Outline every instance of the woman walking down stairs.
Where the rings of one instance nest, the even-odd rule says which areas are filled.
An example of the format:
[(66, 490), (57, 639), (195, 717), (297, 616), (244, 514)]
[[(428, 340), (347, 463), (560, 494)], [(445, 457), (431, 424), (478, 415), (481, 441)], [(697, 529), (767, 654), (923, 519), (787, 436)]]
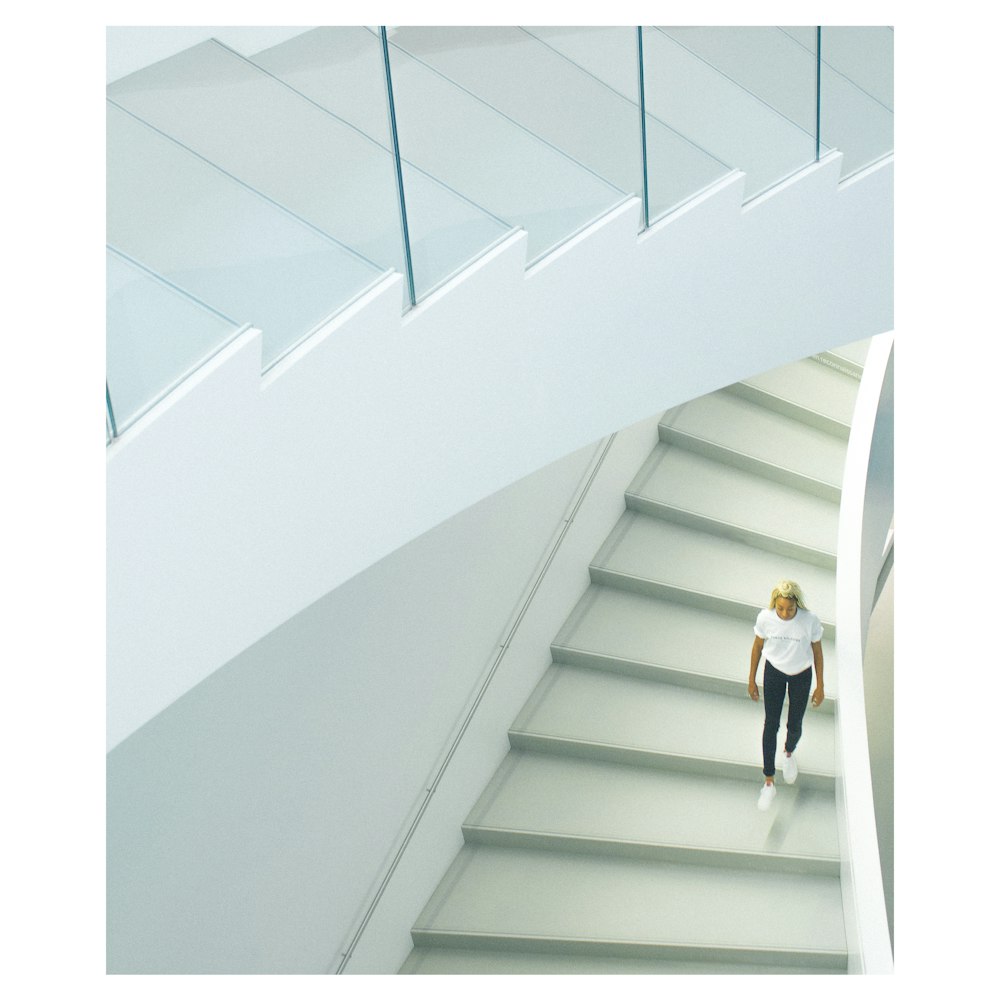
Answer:
[[(590, 565), (590, 586), (552, 643), (552, 664), (509, 730), (510, 752), (463, 825), (464, 846), (412, 929), (414, 948), (401, 973), (836, 973), (847, 969), (834, 790), (834, 714), (837, 708), (835, 558), (841, 476), (865, 342), (746, 380), (668, 411), (660, 421), (658, 443), (626, 492), (626, 510)], [(825, 700), (811, 712), (795, 755), (799, 769), (794, 785), (775, 778), (778, 794), (769, 810), (760, 811), (762, 703), (747, 699), (746, 667), (761, 600), (783, 579), (799, 580), (823, 628)]]

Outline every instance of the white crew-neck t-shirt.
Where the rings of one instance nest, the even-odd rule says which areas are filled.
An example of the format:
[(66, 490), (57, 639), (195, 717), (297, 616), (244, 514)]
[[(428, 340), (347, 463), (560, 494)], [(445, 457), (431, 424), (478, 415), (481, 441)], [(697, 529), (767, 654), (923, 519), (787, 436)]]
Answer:
[(779, 618), (775, 609), (764, 609), (759, 612), (754, 628), (755, 635), (764, 639), (762, 657), (774, 667), (787, 675), (794, 675), (804, 671), (814, 664), (811, 643), (819, 641), (823, 633), (823, 627), (816, 614), (800, 607), (792, 619), (785, 621)]

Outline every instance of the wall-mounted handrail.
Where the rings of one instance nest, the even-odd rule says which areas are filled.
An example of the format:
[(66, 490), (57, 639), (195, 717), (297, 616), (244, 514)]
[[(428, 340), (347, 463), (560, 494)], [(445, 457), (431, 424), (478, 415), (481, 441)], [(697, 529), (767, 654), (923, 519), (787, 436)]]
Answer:
[(598, 446), (598, 452), (585, 472), (569, 512), (549, 546), (548, 554), (530, 584), (527, 594), (518, 606), (512, 621), (504, 631), (504, 636), (474, 699), (427, 787), (419, 806), (369, 901), (367, 908), (341, 952), (335, 969), (331, 968), (337, 975), (344, 973), (387, 888), (419, 826), (442, 779), (504, 659), (516, 634), (594, 483), (617, 436), (614, 432)]

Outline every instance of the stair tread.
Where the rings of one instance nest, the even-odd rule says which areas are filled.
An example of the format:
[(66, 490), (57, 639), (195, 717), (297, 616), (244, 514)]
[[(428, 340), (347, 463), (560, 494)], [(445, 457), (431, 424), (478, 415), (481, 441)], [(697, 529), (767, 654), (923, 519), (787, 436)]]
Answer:
[(836, 553), (839, 507), (836, 503), (676, 446), (661, 442), (655, 449), (628, 490), (650, 500), (704, 516), (723, 523), (832, 554)]
[[(728, 681), (741, 687), (746, 684), (755, 612), (749, 612), (744, 619), (615, 588), (591, 585), (555, 641), (556, 646), (691, 674), (691, 686), (699, 686), (698, 679)], [(835, 699), (837, 692), (836, 641), (832, 635), (823, 637), (825, 690), (828, 698)]]
[(863, 367), (866, 361), (871, 342), (871, 338), (865, 338), (826, 352), (825, 353), (834, 357), (843, 358)]
[(572, 757), (511, 751), (467, 819), (468, 825), (644, 844), (683, 845), (690, 848), (806, 858), (836, 859), (839, 854), (834, 794), (792, 785), (782, 789), (772, 808), (764, 813), (755, 808), (760, 782), (664, 771)]
[(766, 606), (772, 589), (783, 577), (797, 580), (802, 587), (806, 604), (825, 623), (835, 622), (835, 571), (759, 549), (747, 544), (627, 510), (593, 562), (593, 566), (679, 589), (712, 596), (758, 608)]
[(704, 948), (774, 949), (783, 952), (843, 953), (846, 947), (839, 879), (827, 876), (749, 871), (688, 864), (573, 854), (550, 850), (518, 850), (480, 845), (465, 845), (417, 921), (414, 931), (435, 931), (610, 942), (681, 945)]
[[(533, 733), (558, 738), (729, 763), (761, 770), (761, 736), (764, 714), (763, 698), (759, 702), (644, 679), (562, 664), (551, 665), (511, 727), (512, 731)], [(796, 757), (801, 774), (833, 775), (835, 766), (834, 716), (808, 708)], [(779, 733), (779, 748), (783, 737), (784, 722)]]
[(842, 481), (847, 442), (834, 435), (783, 416), (728, 392), (716, 392), (682, 404), (665, 413), (659, 424), (667, 432), (677, 432), (765, 463), (838, 488)]
[(753, 964), (746, 962), (718, 962), (662, 958), (658, 959), (579, 954), (537, 953), (522, 951), (491, 949), (428, 947), (415, 947), (401, 969), (400, 974), (448, 975), (525, 975), (614, 975), (623, 974), (646, 975), (683, 975), (726, 974), (732, 975), (821, 974), (836, 970), (796, 965), (780, 965), (772, 963)]
[(744, 384), (755, 388), (800, 407), (821, 414), (846, 426), (850, 425), (859, 384), (858, 380), (831, 367), (822, 365), (811, 358), (807, 358), (742, 380)]

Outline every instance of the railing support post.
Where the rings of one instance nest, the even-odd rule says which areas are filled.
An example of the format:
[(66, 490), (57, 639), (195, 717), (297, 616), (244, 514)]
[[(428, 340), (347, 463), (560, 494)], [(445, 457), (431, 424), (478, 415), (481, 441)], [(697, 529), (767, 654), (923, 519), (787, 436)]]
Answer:
[(640, 124), (641, 159), (642, 179), (642, 199), (643, 229), (648, 229), (650, 222), (647, 149), (644, 73), (644, 60), (642, 26), (637, 26), (638, 101)]
[(821, 69), (822, 61), (821, 54), (822, 32), (821, 26), (817, 26), (816, 31), (816, 46), (817, 50), (816, 61), (816, 144), (815, 157), (817, 161), (821, 158)]
[(106, 418), (112, 441), (118, 437), (118, 431), (108, 385), (106, 381)]
[(416, 306), (415, 287), (404, 188), (401, 157), (400, 153), (391, 74), (386, 27), (381, 25), (379, 29), (381, 39), (389, 121), (396, 177), (407, 285), (410, 305)]

